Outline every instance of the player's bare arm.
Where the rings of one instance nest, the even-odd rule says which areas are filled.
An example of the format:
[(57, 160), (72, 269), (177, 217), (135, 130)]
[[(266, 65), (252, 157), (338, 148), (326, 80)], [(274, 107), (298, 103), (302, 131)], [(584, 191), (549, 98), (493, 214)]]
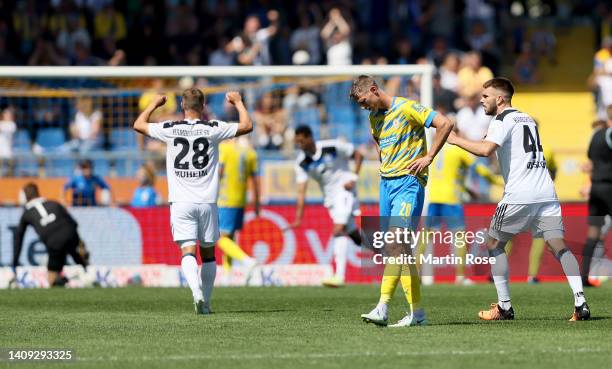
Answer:
[(133, 128), (138, 132), (145, 135), (148, 135), (148, 125), (150, 122), (150, 117), (155, 110), (165, 104), (167, 100), (167, 97), (163, 95), (157, 95), (147, 107), (145, 110), (143, 110), (134, 123)]
[(408, 170), (415, 174), (419, 173), (430, 165), (435, 157), (442, 147), (453, 129), (454, 125), (448, 118), (438, 112), (432, 121), (431, 126), (437, 129), (430, 149), (427, 155), (414, 161), (409, 165)]
[(234, 91), (231, 91), (226, 94), (226, 99), (229, 103), (235, 107), (238, 112), (239, 116), (239, 123), (238, 128), (236, 132), (236, 137), (252, 132), (253, 128), (253, 123), (239, 93)]
[(453, 132), (449, 136), (447, 142), (450, 144), (455, 145), (475, 155), (483, 157), (487, 157), (491, 155), (499, 147), (496, 143), (489, 141), (485, 140), (479, 141), (474, 141), (461, 137)]
[(355, 187), (364, 158), (364, 156), (362, 152), (358, 150), (355, 150), (353, 155), (355, 180), (353, 181), (348, 182), (344, 185), (345, 189), (349, 190), (349, 191), (353, 189)]
[(308, 181), (298, 184), (296, 213), (295, 219), (293, 223), (288, 226), (291, 228), (296, 228), (300, 226), (303, 218), (305, 201), (307, 186)]

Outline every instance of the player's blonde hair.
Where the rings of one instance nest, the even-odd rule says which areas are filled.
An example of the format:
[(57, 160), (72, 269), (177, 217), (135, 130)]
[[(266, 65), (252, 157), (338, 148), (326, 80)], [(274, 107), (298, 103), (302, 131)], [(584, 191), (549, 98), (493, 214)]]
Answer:
[(373, 86), (379, 87), (374, 77), (367, 75), (361, 75), (353, 80), (351, 88), (349, 97), (352, 99), (358, 99), (361, 95), (367, 91)]
[(193, 87), (194, 88), (189, 88), (183, 91), (182, 96), (182, 106), (184, 110), (191, 110), (199, 112), (203, 112), (205, 99), (203, 92), (197, 88)]

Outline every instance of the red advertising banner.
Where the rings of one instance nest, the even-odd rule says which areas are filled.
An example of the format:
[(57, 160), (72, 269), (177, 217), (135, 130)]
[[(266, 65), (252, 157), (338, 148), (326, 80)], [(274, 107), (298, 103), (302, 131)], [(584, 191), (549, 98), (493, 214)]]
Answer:
[[(332, 223), (326, 208), (321, 205), (310, 205), (306, 207), (304, 219), (301, 227), (297, 229), (285, 229), (294, 219), (295, 207), (290, 205), (271, 205), (262, 208), (260, 215), (257, 219), (252, 211), (247, 210), (243, 229), (236, 237), (239, 244), (248, 254), (253, 255), (263, 264), (287, 265), (292, 264), (333, 264), (333, 252), (331, 243)], [(180, 252), (172, 240), (169, 221), (169, 210), (166, 206), (158, 208), (142, 209), (127, 208), (140, 225), (142, 241), (142, 264), (165, 264), (176, 265), (180, 264)], [(586, 236), (587, 226), (586, 221), (587, 209), (585, 204), (562, 204), (567, 244), (579, 258)], [(511, 276), (515, 279), (526, 278), (531, 242), (531, 234), (522, 234), (515, 237), (510, 254)], [(360, 268), (363, 258), (370, 256), (369, 251), (357, 247), (349, 248), (347, 272), (347, 282), (360, 282), (379, 281), (379, 276), (366, 274)], [(465, 206), (466, 229), (488, 226), (487, 220), (495, 213), (495, 204), (469, 204)], [(542, 260), (540, 272), (544, 278), (557, 279), (563, 275), (559, 265), (549, 252), (545, 251)], [(436, 279), (451, 279), (454, 275), (454, 266), (446, 265), (436, 265), (435, 270)], [(466, 275), (486, 278), (489, 273), (489, 265), (474, 265), (466, 269)], [(367, 205), (362, 207), (362, 215), (367, 216), (378, 216), (378, 205)], [(486, 256), (486, 249), (484, 245), (471, 245), (469, 251), (474, 254)], [(443, 249), (434, 247), (434, 255), (445, 254)], [(219, 263), (222, 257), (217, 249)]]

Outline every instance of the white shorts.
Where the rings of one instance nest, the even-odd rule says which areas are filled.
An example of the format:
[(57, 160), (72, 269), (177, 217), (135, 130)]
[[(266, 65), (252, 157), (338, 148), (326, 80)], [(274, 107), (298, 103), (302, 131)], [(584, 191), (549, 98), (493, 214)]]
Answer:
[(492, 219), (489, 231), (490, 236), (500, 241), (508, 241), (515, 235), (522, 232), (530, 230), (535, 238), (543, 237), (546, 241), (552, 239), (564, 237), (564, 229), (561, 214), (560, 202), (554, 201), (552, 202), (547, 202), (528, 204), (509, 204), (499, 203), (494, 216)]
[(334, 224), (339, 224), (346, 225), (348, 231), (355, 228), (354, 217), (360, 215), (360, 205), (355, 193), (352, 191), (347, 191), (345, 190), (334, 193), (331, 204), (328, 208), (329, 214)]
[(170, 204), (170, 212), (171, 228), (174, 241), (193, 241), (200, 240), (200, 247), (210, 247), (219, 239), (218, 210), (216, 204), (206, 203), (196, 203), (176, 202)]

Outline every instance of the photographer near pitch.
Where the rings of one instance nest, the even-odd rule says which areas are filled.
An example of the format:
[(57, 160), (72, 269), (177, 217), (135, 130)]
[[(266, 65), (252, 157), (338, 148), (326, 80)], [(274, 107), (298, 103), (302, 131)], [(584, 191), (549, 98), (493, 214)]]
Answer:
[(25, 209), (14, 235), (13, 271), (15, 275), (11, 284), (16, 280), (16, 269), (19, 264), (24, 235), (28, 225), (32, 225), (48, 251), (48, 282), (50, 287), (63, 286), (67, 283), (67, 279), (61, 275), (63, 268), (66, 263), (66, 258), (69, 254), (76, 263), (82, 265), (85, 270), (89, 262), (89, 254), (80, 238), (77, 230), (78, 224), (68, 212), (66, 208), (56, 201), (48, 200), (40, 196), (37, 184), (29, 183), (24, 186), (22, 190), (26, 200)]

